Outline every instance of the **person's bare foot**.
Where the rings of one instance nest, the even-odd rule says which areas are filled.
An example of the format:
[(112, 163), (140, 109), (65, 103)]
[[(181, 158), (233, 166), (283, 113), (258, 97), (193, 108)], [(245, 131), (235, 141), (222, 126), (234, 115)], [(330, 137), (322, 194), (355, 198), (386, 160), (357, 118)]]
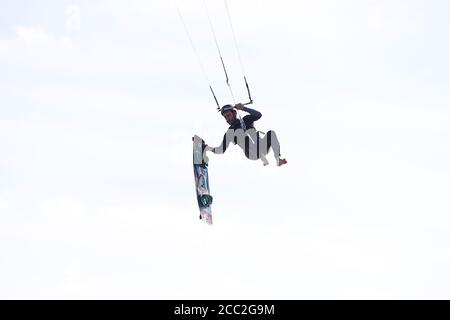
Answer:
[(282, 166), (281, 165), (287, 164), (287, 160), (285, 159), (279, 159), (278, 162), (278, 166)]

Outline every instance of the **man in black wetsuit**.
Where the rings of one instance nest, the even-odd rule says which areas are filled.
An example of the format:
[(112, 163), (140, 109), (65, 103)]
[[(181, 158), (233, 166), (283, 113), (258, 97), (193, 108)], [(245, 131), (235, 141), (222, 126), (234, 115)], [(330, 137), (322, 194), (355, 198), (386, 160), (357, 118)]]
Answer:
[[(270, 148), (272, 148), (278, 167), (287, 163), (286, 159), (280, 159), (280, 145), (277, 137), (275, 131), (272, 130), (267, 132), (264, 137), (261, 138), (258, 131), (254, 127), (254, 122), (261, 118), (261, 113), (255, 110), (249, 108), (240, 103), (239, 103), (234, 106), (230, 105), (226, 105), (221, 108), (222, 115), (230, 126), (226, 134), (224, 135), (222, 143), (219, 147), (213, 148), (206, 146), (205, 150), (210, 151), (216, 154), (221, 154), (225, 152), (231, 142), (240, 146), (244, 151), (246, 157), (252, 160), (262, 159), (264, 165), (269, 164), (265, 156), (266, 156)], [(234, 109), (245, 111), (249, 114), (240, 119), (237, 118), (237, 111)]]

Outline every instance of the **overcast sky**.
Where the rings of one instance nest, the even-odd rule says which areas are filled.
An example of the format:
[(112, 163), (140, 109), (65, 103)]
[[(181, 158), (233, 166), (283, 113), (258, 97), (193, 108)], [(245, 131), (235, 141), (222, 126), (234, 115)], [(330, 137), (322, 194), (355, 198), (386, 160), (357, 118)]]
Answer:
[[(178, 5), (220, 104), (232, 103), (206, 17), (203, 0), (175, 1), (152, 0), (56, 1), (0, 1), (0, 298), (37, 299), (343, 299), (450, 298), (450, 88), (449, 2), (445, 0), (331, 0), (309, 1), (228, 0), (244, 65), (257, 109), (264, 115), (255, 125), (260, 131), (275, 130), (280, 140), (282, 155), (289, 163), (279, 169), (270, 153), (268, 166), (246, 159), (236, 145), (222, 155), (210, 155), (210, 179), (214, 225), (210, 227), (199, 220), (194, 185), (191, 136), (198, 134), (211, 146), (219, 145), (228, 125), (219, 114), (176, 9)], [(237, 101), (246, 102), (246, 93), (223, 1), (209, 0), (207, 4)]]

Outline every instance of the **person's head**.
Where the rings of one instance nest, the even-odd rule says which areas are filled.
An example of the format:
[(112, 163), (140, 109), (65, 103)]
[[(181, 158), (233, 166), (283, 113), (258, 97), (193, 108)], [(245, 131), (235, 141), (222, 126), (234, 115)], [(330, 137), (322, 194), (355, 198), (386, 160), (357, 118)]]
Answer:
[(236, 111), (233, 106), (228, 104), (228, 105), (223, 106), (221, 109), (221, 113), (227, 122), (227, 123), (231, 125), (236, 119)]

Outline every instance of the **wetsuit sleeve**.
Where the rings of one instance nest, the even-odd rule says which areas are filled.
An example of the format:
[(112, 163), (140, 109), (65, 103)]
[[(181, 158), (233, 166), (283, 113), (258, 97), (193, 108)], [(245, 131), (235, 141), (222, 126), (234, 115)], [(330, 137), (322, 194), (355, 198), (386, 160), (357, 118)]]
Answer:
[(212, 152), (216, 154), (221, 154), (225, 153), (225, 152), (232, 140), (233, 139), (228, 132), (223, 136), (223, 139), (221, 145), (217, 147), (213, 148)]
[(243, 110), (244, 111), (249, 113), (250, 114), (245, 116), (248, 120), (249, 122), (253, 122), (259, 120), (261, 118), (262, 114), (260, 112), (250, 108), (246, 107), (244, 107)]

